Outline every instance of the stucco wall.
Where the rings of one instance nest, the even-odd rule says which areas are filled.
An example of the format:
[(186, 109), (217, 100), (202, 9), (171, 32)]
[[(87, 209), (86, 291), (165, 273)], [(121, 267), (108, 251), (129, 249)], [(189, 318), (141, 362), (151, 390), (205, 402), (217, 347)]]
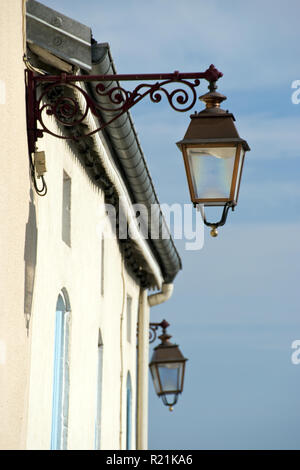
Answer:
[[(26, 426), (26, 401), (28, 370), (28, 358), (30, 341), (25, 324), (24, 309), (25, 264), (24, 257), (26, 229), (29, 213), (30, 191), (26, 129), (24, 73), (22, 37), (22, 0), (2, 0), (0, 19), (0, 126), (1, 132), (0, 169), (0, 208), (1, 226), (0, 249), (0, 299), (1, 303), (0, 330), (0, 449), (17, 449), (24, 446)], [(32, 234), (27, 232), (27, 247), (30, 246), (30, 238)]]
[[(0, 334), (0, 449), (50, 449), (52, 402), (55, 311), (57, 298), (63, 287), (68, 293), (71, 309), (70, 354), (70, 388), (68, 449), (90, 449), (94, 447), (96, 409), (98, 332), (100, 328), (103, 342), (102, 419), (101, 448), (118, 449), (126, 446), (126, 378), (130, 370), (133, 391), (132, 398), (132, 442), (135, 443), (136, 363), (136, 329), (140, 289), (124, 265), (117, 241), (112, 238), (105, 238), (104, 296), (101, 295), (101, 236), (104, 228), (100, 224), (104, 200), (103, 195), (93, 184), (66, 142), (47, 135), (38, 142), (39, 149), (46, 152), (48, 194), (42, 198), (35, 194), (30, 185), (27, 143), (22, 28), (22, 0), (1, 0), (0, 43), (1, 58), (0, 81), (0, 127), (2, 136), (0, 166), (0, 211), (1, 221), (0, 254), (0, 297), (1, 301)], [(71, 248), (64, 243), (61, 235), (63, 170), (72, 178), (71, 235)], [(132, 326), (131, 343), (127, 342), (126, 299), (128, 293), (132, 298)], [(149, 350), (145, 347), (145, 361)], [(147, 408), (147, 395), (143, 403)], [(104, 226), (109, 227), (107, 219)]]
[[(55, 311), (57, 297), (63, 287), (67, 290), (71, 306), (70, 387), (68, 449), (92, 449), (94, 445), (96, 407), (98, 331), (100, 327), (103, 341), (102, 419), (101, 448), (120, 449), (120, 421), (122, 426), (121, 447), (125, 447), (126, 433), (126, 381), (128, 369), (131, 374), (133, 389), (133, 401), (132, 432), (134, 437), (136, 382), (136, 329), (139, 293), (139, 287), (124, 267), (118, 243), (114, 238), (105, 237), (104, 246), (104, 296), (101, 295), (101, 238), (103, 226), (99, 225), (104, 203), (103, 194), (93, 184), (77, 159), (65, 142), (51, 136), (46, 136), (40, 141), (39, 149), (46, 150), (48, 194), (37, 201), (37, 252), (34, 299), (32, 319), (32, 348), (27, 448), (46, 449), (50, 446), (51, 426)], [(64, 242), (61, 235), (63, 170), (71, 177), (71, 248)], [(128, 293), (132, 298), (132, 343), (127, 342), (126, 327), (126, 297)], [(122, 397), (120, 391), (120, 380), (122, 374)], [(105, 221), (104, 226), (109, 230), (109, 222)], [(121, 399), (123, 408), (120, 414)], [(120, 340), (122, 327), (122, 343)]]

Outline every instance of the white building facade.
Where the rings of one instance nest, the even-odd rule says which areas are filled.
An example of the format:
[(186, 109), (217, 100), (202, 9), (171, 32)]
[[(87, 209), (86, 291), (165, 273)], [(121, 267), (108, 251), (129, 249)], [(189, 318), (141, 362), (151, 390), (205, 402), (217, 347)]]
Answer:
[[(89, 139), (70, 142), (45, 133), (37, 143), (39, 151), (45, 151), (47, 194), (41, 197), (34, 189), (42, 184), (40, 177), (32, 179), (28, 149), (23, 54), (27, 57), (27, 66), (36, 73), (60, 73), (66, 69), (78, 74), (82, 69), (64, 53), (58, 54), (31, 38), (37, 27), (46, 27), (47, 35), (65, 34), (64, 25), (73, 21), (31, 0), (3, 0), (0, 20), (2, 69), (0, 75), (2, 151), (1, 156), (1, 269), (0, 369), (1, 375), (0, 408), (1, 424), (0, 449), (147, 449), (148, 365), (150, 306), (167, 300), (172, 292), (174, 278), (181, 267), (181, 262), (171, 239), (150, 239), (142, 235), (134, 204), (143, 204), (148, 207), (158, 202), (148, 169), (129, 113), (120, 118), (105, 132), (99, 132)], [(89, 74), (112, 73), (114, 67), (108, 44), (90, 43), (90, 63), (84, 72)], [(117, 223), (121, 211), (130, 227), (132, 235), (121, 240), (115, 234), (114, 218), (108, 217), (107, 208), (116, 214)], [(45, 121), (59, 136), (64, 131), (52, 116)], [(90, 114), (83, 126), (92, 131), (98, 123)], [(93, 96), (94, 90), (92, 85), (84, 89)], [(80, 96), (74, 92), (74, 98), (82, 105)], [(153, 288), (159, 291), (149, 299)]]

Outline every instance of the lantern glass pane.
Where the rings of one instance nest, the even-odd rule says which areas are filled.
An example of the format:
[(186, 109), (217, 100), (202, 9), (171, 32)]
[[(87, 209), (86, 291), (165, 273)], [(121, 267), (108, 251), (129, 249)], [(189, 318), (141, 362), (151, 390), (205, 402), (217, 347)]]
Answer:
[(193, 186), (196, 198), (199, 199), (206, 199), (229, 198), (233, 173), (236, 151), (236, 147), (210, 147), (188, 148), (187, 152)]
[(239, 189), (240, 181), (242, 173), (243, 164), (245, 153), (244, 149), (242, 147), (239, 160), (239, 164), (237, 173), (237, 177), (236, 181), (234, 197), (234, 201), (237, 202)]
[(161, 390), (159, 381), (157, 368), (154, 364), (150, 366), (151, 373), (155, 390), (156, 394), (160, 394), (162, 390)]
[(166, 393), (171, 392), (178, 391), (180, 390), (182, 371), (182, 363), (170, 363), (168, 364), (159, 364), (158, 367), (161, 385), (162, 387), (162, 391)]

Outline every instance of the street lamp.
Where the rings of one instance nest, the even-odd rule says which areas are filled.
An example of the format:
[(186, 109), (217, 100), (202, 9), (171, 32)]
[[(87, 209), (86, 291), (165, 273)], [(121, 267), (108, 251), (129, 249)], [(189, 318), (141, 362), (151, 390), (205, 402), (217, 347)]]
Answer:
[[(209, 92), (199, 97), (207, 106), (203, 111), (191, 115), (191, 121), (183, 139), (177, 143), (183, 155), (191, 199), (194, 205), (202, 209), (204, 223), (212, 228), (211, 235), (215, 237), (218, 233), (217, 228), (225, 224), (229, 208), (233, 210), (237, 204), (245, 154), (250, 149), (246, 141), (241, 139), (234, 124), (234, 115), (220, 108), (220, 103), (227, 98), (217, 92), (215, 82), (211, 82), (209, 86)], [(215, 223), (207, 222), (204, 211), (202, 206), (223, 206), (221, 221)]]
[[(217, 236), (217, 228), (225, 224), (229, 209), (234, 210), (237, 203), (245, 152), (250, 149), (246, 141), (240, 138), (234, 124), (234, 115), (220, 108), (220, 103), (227, 98), (216, 91), (216, 82), (223, 75), (212, 64), (205, 72), (183, 73), (178, 72), (163, 74), (133, 74), (75, 75), (64, 73), (60, 75), (36, 75), (30, 69), (26, 71), (27, 120), (29, 153), (35, 155), (37, 140), (47, 133), (58, 138), (77, 141), (93, 135), (111, 124), (144, 98), (148, 96), (153, 103), (159, 103), (163, 97), (167, 99), (171, 107), (176, 111), (183, 112), (191, 110), (196, 102), (197, 96), (196, 89), (200, 84), (200, 78), (209, 81), (209, 92), (199, 98), (206, 103), (206, 109), (191, 116), (191, 121), (183, 140), (177, 143), (183, 154), (192, 203), (202, 211), (204, 223), (212, 228), (211, 235)], [(204, 206), (223, 206), (221, 221), (212, 223), (206, 220)], [(89, 112), (99, 120), (99, 125), (96, 129), (84, 131), (87, 126), (82, 125)], [(96, 98), (91, 96), (78, 84), (82, 83), (99, 82), (95, 87)], [(47, 116), (54, 116), (61, 127), (60, 131), (50, 129), (45, 117)], [(133, 91), (126, 90), (119, 84), (123, 81), (140, 81)], [(106, 122), (100, 118), (103, 111), (112, 114)], [(75, 126), (82, 129), (76, 133), (65, 131)], [(80, 107), (77, 99), (80, 95), (83, 103)], [(181, 88), (172, 89), (174, 84), (179, 84)], [(142, 81), (155, 81), (149, 84)], [(167, 89), (171, 85), (171, 90)]]
[(149, 365), (155, 390), (158, 396), (162, 398), (163, 403), (172, 411), (174, 406), (177, 402), (179, 393), (182, 393), (183, 388), (186, 358), (184, 357), (179, 349), (178, 345), (172, 343), (168, 340), (172, 337), (166, 333), (166, 329), (170, 324), (164, 320), (159, 324), (149, 324), (152, 325), (161, 326), (163, 330), (162, 335), (158, 337), (162, 342), (154, 348), (153, 354)]

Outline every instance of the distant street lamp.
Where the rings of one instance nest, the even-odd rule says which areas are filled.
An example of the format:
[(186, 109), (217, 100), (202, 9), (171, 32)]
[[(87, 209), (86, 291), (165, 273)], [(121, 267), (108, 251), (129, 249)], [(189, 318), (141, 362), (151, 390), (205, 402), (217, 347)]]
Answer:
[(183, 139), (177, 143), (183, 155), (191, 199), (194, 205), (213, 206), (224, 206), (221, 221), (213, 223), (207, 222), (204, 211), (202, 213), (205, 224), (212, 227), (211, 236), (218, 236), (217, 227), (225, 224), (229, 207), (233, 209), (237, 204), (245, 154), (250, 149), (246, 141), (240, 138), (235, 126), (233, 114), (220, 108), (220, 103), (227, 98), (217, 92), (215, 82), (210, 82), (209, 92), (199, 98), (206, 103), (206, 107), (203, 111), (191, 115), (191, 121)]
[(185, 364), (187, 360), (182, 354), (177, 345), (170, 342), (169, 340), (171, 336), (167, 334), (166, 329), (170, 324), (164, 320), (159, 324), (155, 323), (149, 324), (156, 327), (160, 326), (163, 330), (162, 335), (158, 337), (162, 342), (154, 348), (153, 354), (149, 365), (155, 389), (158, 396), (162, 398), (163, 403), (172, 411), (174, 406), (177, 402), (178, 396), (183, 390), (185, 368)]

